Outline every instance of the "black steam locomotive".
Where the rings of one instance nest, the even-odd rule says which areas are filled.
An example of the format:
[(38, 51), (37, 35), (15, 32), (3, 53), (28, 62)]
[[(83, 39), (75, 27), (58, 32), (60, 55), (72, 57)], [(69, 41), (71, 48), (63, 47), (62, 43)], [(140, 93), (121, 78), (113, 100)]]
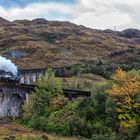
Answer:
[(20, 81), (19, 77), (14, 75), (13, 73), (4, 71), (5, 70), (0, 70), (0, 81), (11, 82), (19, 82)]

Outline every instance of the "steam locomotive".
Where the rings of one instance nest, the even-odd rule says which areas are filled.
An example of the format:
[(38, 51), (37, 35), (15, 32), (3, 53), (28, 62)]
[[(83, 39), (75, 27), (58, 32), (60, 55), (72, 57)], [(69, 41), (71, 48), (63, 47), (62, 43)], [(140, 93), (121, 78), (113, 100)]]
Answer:
[(19, 77), (14, 75), (13, 73), (4, 71), (5, 70), (0, 70), (0, 81), (11, 82), (17, 82), (17, 84), (20, 80)]

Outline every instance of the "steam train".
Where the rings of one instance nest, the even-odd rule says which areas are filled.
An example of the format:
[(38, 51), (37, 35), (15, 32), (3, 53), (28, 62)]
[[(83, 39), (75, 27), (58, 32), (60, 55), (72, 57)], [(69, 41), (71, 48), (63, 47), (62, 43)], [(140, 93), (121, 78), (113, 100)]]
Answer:
[(18, 83), (20, 81), (19, 77), (14, 75), (13, 73), (4, 71), (5, 70), (0, 70), (0, 81), (4, 82), (2, 81), (9, 82), (14, 82)]

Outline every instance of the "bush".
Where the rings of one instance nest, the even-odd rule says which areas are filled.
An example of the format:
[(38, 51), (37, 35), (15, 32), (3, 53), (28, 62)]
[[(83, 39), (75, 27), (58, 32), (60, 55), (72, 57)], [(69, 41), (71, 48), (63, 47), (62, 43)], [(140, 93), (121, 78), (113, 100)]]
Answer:
[(69, 124), (70, 125), (70, 129), (71, 135), (72, 135), (79, 136), (77, 135), (90, 138), (92, 134), (92, 125), (84, 119), (76, 115), (72, 118), (71, 119), (71, 120)]
[(115, 140), (115, 138), (114, 134), (110, 135), (105, 135), (99, 134), (96, 134), (92, 135), (92, 136), (91, 140)]

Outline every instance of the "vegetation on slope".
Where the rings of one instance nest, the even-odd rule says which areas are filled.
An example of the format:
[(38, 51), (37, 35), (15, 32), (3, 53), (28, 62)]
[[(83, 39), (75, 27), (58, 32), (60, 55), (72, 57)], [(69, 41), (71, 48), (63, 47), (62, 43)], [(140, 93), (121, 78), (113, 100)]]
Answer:
[(64, 137), (57, 135), (53, 135), (42, 132), (37, 131), (33, 131), (32, 129), (27, 128), (24, 126), (18, 124), (18, 122), (9, 122), (5, 123), (1, 123), (0, 128), (1, 132), (0, 130), (0, 140), (79, 140), (79, 138), (71, 137)]
[(30, 97), (29, 104), (24, 105), (24, 110), (22, 123), (34, 129), (69, 136), (73, 135), (76, 136), (80, 136), (96, 140), (132, 140), (132, 139), (137, 140), (140, 136), (140, 99), (140, 80), (140, 75), (139, 71), (134, 71), (126, 72), (121, 69), (117, 69), (111, 81), (96, 84), (92, 88), (92, 96), (88, 98), (81, 97), (73, 100), (69, 100), (63, 96), (61, 89), (61, 85), (57, 79), (49, 72), (48, 76), (43, 78), (43, 80), (39, 82), (39, 87), (34, 91)]
[(17, 64), (19, 68), (30, 68), (61, 67), (66, 65), (81, 64), (85, 64), (90, 63), (94, 64), (98, 57), (105, 61), (107, 63), (121, 63), (140, 62), (140, 31), (138, 30), (130, 29), (120, 32), (111, 31), (107, 30), (104, 31), (91, 29), (86, 27), (73, 24), (69, 22), (49, 21), (42, 19), (36, 19), (31, 21), (27, 20), (20, 20), (12, 22), (9, 22), (1, 18), (0, 23), (0, 54), (9, 58), (13, 60)]

